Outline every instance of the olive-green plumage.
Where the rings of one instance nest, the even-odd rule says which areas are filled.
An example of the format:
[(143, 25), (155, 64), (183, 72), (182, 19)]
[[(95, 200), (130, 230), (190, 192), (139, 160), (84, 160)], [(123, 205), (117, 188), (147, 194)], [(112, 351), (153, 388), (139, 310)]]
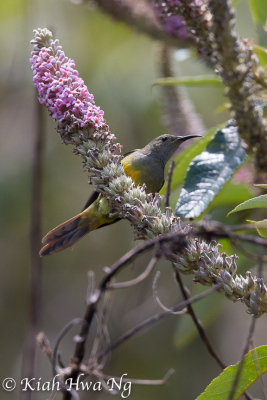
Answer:
[[(146, 185), (146, 189), (148, 193), (155, 193), (159, 191), (164, 183), (164, 170), (167, 162), (175, 152), (181, 143), (192, 138), (199, 137), (199, 135), (178, 136), (168, 135), (161, 135), (147, 144), (144, 148), (134, 150), (126, 154), (121, 162), (127, 176), (131, 176), (136, 185)], [(105, 197), (94, 192), (90, 197), (85, 208), (80, 214), (61, 224), (49, 232), (42, 240), (45, 246), (40, 250), (40, 256), (48, 255), (62, 250), (73, 245), (77, 241), (88, 232), (109, 224), (116, 222), (118, 218), (109, 216), (111, 210)]]

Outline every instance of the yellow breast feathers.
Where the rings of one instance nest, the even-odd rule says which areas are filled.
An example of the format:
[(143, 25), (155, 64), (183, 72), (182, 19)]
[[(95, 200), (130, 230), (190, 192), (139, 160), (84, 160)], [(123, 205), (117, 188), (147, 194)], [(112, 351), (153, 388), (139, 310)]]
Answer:
[(128, 162), (123, 159), (121, 162), (122, 164), (126, 175), (131, 177), (135, 183), (136, 185), (141, 184), (142, 184), (140, 181), (140, 170), (133, 169), (132, 164), (131, 162)]

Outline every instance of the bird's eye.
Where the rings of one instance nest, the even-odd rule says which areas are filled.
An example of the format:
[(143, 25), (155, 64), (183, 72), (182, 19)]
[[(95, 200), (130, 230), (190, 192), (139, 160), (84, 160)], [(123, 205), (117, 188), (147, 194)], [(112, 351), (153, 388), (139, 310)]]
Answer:
[(162, 142), (166, 142), (165, 141), (169, 139), (167, 138), (169, 137), (165, 136), (161, 138)]

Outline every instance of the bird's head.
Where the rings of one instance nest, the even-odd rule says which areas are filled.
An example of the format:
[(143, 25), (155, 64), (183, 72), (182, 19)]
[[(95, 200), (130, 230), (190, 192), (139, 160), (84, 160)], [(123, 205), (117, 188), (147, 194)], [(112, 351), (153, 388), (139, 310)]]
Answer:
[(178, 148), (180, 144), (189, 139), (197, 137), (201, 137), (201, 135), (195, 135), (179, 136), (164, 134), (154, 139), (150, 142), (143, 148), (143, 152), (148, 155), (152, 155), (159, 158), (164, 164), (168, 161)]

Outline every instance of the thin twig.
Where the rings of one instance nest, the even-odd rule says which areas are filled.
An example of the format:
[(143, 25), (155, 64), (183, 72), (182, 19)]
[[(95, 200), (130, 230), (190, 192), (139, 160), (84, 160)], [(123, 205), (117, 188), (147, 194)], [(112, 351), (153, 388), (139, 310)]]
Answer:
[(56, 361), (57, 363), (59, 345), (63, 339), (72, 328), (72, 327), (77, 325), (80, 324), (84, 324), (85, 322), (83, 319), (79, 318), (75, 318), (67, 324), (64, 327), (60, 332), (56, 340), (52, 356), (52, 364), (53, 374), (54, 376), (57, 374)]
[(258, 251), (258, 255), (257, 274), (259, 278), (263, 278), (263, 255), (262, 248), (259, 247)]
[[(30, 237), (31, 257), (30, 276), (31, 274), (30, 287), (30, 301), (29, 322), (28, 335), (26, 343), (26, 350), (24, 356), (23, 375), (30, 379), (35, 376), (36, 342), (35, 338), (40, 328), (41, 312), (42, 275), (42, 262), (39, 256), (39, 248), (41, 240), (41, 216), (42, 212), (41, 208), (42, 186), (43, 153), (45, 129), (44, 128), (44, 120), (43, 107), (39, 102), (35, 95), (34, 108), (35, 117), (33, 158), (32, 165), (32, 183), (31, 206), (31, 224)], [(32, 396), (32, 391), (29, 390), (25, 392), (21, 392), (21, 397), (28, 400), (31, 400)]]
[[(207, 349), (210, 354), (216, 361), (223, 370), (226, 366), (222, 360), (220, 358), (216, 352), (209, 339), (208, 338), (201, 322), (197, 317), (195, 312), (191, 304), (190, 303), (187, 307), (187, 311), (188, 313), (191, 317), (199, 333), (200, 337), (205, 345), (206, 345)], [(177, 282), (179, 286), (184, 299), (187, 300), (189, 299), (189, 295), (188, 290), (184, 285), (181, 277), (179, 271), (175, 268), (174, 267), (175, 273), (175, 277)]]
[(90, 270), (89, 272), (88, 270), (88, 282), (87, 293), (86, 300), (90, 301), (90, 298), (92, 294), (95, 289), (95, 275), (94, 271)]
[[(265, 400), (266, 400), (265, 386), (264, 383), (262, 375), (260, 374), (260, 370), (259, 361), (254, 350), (253, 340), (251, 339), (253, 349), (252, 351), (252, 355), (254, 362), (256, 371), (257, 371), (260, 384), (260, 386), (261, 386), (264, 399)], [(262, 248), (259, 247), (258, 252), (258, 257), (257, 274), (259, 278), (263, 278), (263, 255)]]
[(80, 318), (76, 318), (71, 321), (62, 329), (57, 338), (52, 356), (52, 365), (53, 375), (55, 379), (55, 382), (58, 382), (60, 386), (63, 393), (63, 396), (67, 398), (74, 398), (74, 400), (79, 400), (80, 398), (77, 392), (69, 386), (64, 382), (57, 377), (58, 373), (56, 365), (58, 357), (58, 352), (59, 346), (61, 342), (63, 339), (72, 328), (74, 326), (80, 324), (85, 324), (84, 320)]
[[(163, 385), (167, 382), (170, 377), (176, 371), (173, 369), (169, 369), (162, 379), (139, 379), (127, 378), (112, 376), (104, 374), (101, 374), (101, 375), (105, 380), (114, 379), (118, 381), (125, 382), (130, 382), (134, 384), (143, 385), (150, 385), (154, 386)], [(100, 377), (100, 373), (98, 376)]]
[(154, 279), (152, 287), (153, 293), (156, 300), (156, 301), (162, 310), (166, 312), (170, 312), (174, 315), (181, 315), (185, 313), (186, 311), (186, 309), (185, 309), (181, 311), (172, 312), (172, 310), (164, 305), (161, 301), (158, 295), (157, 290), (157, 282), (159, 278), (160, 274), (160, 271), (157, 271), (157, 272)]
[(227, 225), (229, 226), (227, 227), (233, 231), (238, 231), (251, 230), (255, 230), (255, 226), (253, 224), (249, 223), (247, 224), (243, 224)]
[[(106, 292), (104, 297), (102, 311), (98, 310), (96, 314), (98, 322), (98, 332), (94, 340), (91, 351), (88, 363), (97, 357), (95, 357), (99, 349), (102, 343), (103, 338), (105, 342), (104, 345), (109, 345), (111, 341), (110, 342), (110, 337), (107, 326), (107, 322), (108, 312), (111, 307), (111, 294), (110, 292)], [(100, 361), (102, 362), (97, 364), (99, 368), (101, 371), (106, 363), (107, 359)]]
[(36, 337), (36, 341), (38, 345), (44, 354), (46, 354), (51, 364), (52, 364), (52, 351), (49, 340), (48, 339), (44, 333), (45, 332), (39, 332)]
[(165, 198), (165, 208), (169, 207), (170, 206), (169, 199), (170, 201), (171, 184), (173, 173), (175, 167), (175, 163), (172, 159), (170, 167), (168, 171), (167, 182)]
[[(171, 232), (165, 235), (159, 236), (145, 242), (131, 250), (114, 263), (111, 268), (106, 268), (107, 274), (102, 280), (98, 288), (94, 291), (89, 300), (88, 303), (84, 318), (85, 323), (82, 326), (79, 334), (80, 339), (76, 344), (74, 355), (71, 362), (72, 368), (71, 372), (69, 376), (75, 381), (77, 378), (80, 370), (80, 366), (85, 354), (85, 345), (93, 318), (97, 310), (98, 304), (102, 298), (104, 292), (110, 288), (113, 277), (118, 273), (130, 262), (139, 255), (155, 246), (160, 248), (162, 255), (169, 251), (165, 244), (174, 243), (172, 244), (179, 247), (178, 251), (181, 251), (185, 245), (185, 236), (199, 234), (201, 236), (207, 235), (207, 230), (200, 229), (196, 232), (187, 232), (187, 234), (179, 232)], [(102, 356), (116, 347), (139, 331), (152, 323), (157, 321), (172, 313), (181, 309), (179, 307), (178, 310), (171, 308), (169, 312), (154, 316), (140, 324), (115, 343), (106, 348), (109, 349), (97, 354), (98, 357)], [(65, 399), (69, 399), (71, 394), (65, 393)], [(211, 291), (216, 290), (217, 284)], [(188, 300), (189, 305), (191, 301)]]
[(159, 259), (159, 256), (154, 256), (150, 261), (147, 266), (146, 268), (140, 275), (133, 279), (128, 281), (122, 282), (116, 282), (109, 285), (109, 289), (116, 289), (127, 288), (131, 286), (133, 286), (141, 282), (148, 277), (155, 267)]
[[(240, 378), (244, 363), (245, 358), (244, 358), (249, 349), (252, 337), (254, 333), (256, 320), (256, 317), (253, 315), (251, 318), (251, 320), (247, 337), (244, 346), (242, 353), (241, 361), (239, 363), (237, 371), (232, 385), (230, 393), (228, 397), (228, 400), (233, 400), (235, 395), (236, 389)], [(247, 398), (251, 398), (249, 395)]]
[(227, 238), (247, 242), (252, 244), (267, 247), (267, 239), (262, 238), (262, 237), (244, 234), (236, 234), (232, 232), (231, 226), (225, 225), (217, 221), (202, 221), (198, 224), (195, 225), (199, 228), (198, 233), (199, 235), (208, 236), (214, 238)]
[(97, 356), (99, 358), (113, 350), (132, 337), (139, 332), (159, 321), (171, 315), (175, 312), (182, 310), (189, 305), (201, 300), (215, 291), (219, 290), (222, 284), (218, 284), (204, 292), (189, 299), (171, 308), (167, 311), (162, 313), (156, 314), (149, 318), (143, 321), (127, 332), (120, 338), (115, 342), (105, 349), (100, 352)]
[[(254, 261), (258, 261), (258, 256), (251, 253), (245, 248), (243, 246), (240, 242), (245, 242), (253, 244), (253, 245), (267, 247), (267, 240), (263, 238), (257, 236), (233, 233), (233, 230), (238, 230), (242, 229), (240, 225), (236, 229), (231, 226), (223, 224), (217, 221), (202, 221), (199, 223), (193, 225), (199, 228), (198, 234), (210, 239), (214, 238), (218, 239), (219, 238), (227, 238), (231, 241), (235, 248), (245, 255), (245, 256)], [(264, 255), (263, 260), (267, 259)]]
[(169, 241), (173, 239), (181, 243), (181, 247), (184, 246), (185, 233), (172, 232), (163, 236), (159, 236), (153, 239), (147, 241), (143, 243), (131, 250), (114, 263), (107, 274), (102, 280), (98, 288), (91, 297), (90, 301), (88, 305), (83, 319), (87, 323), (82, 325), (80, 336), (82, 338), (81, 342), (77, 343), (72, 361), (73, 365), (77, 365), (77, 370), (80, 364), (84, 357), (85, 345), (86, 340), (93, 317), (96, 311), (97, 305), (101, 299), (102, 295), (109, 287), (110, 282), (115, 275), (124, 268), (127, 264), (135, 259), (138, 255), (143, 253), (147, 251), (153, 247)]
[[(256, 322), (256, 318), (253, 314), (249, 328), (248, 334), (244, 346), (242, 353), (241, 361), (240, 362), (234, 379), (228, 399), (229, 400), (233, 400), (235, 393), (242, 371), (244, 363), (244, 360), (245, 356), (249, 350), (250, 344), (251, 346), (252, 339), (255, 329)], [(262, 271), (263, 265), (262, 255), (260, 254), (258, 257), (258, 275), (261, 279), (262, 275)], [(246, 397), (246, 398), (251, 399), (250, 395), (248, 393), (244, 393)], [(260, 252), (261, 253), (261, 249)]]
[[(155, 237), (154, 239), (148, 240), (131, 250), (114, 263), (110, 268), (106, 268), (107, 273), (100, 283), (99, 287), (94, 292), (88, 302), (80, 332), (79, 336), (80, 340), (76, 344), (73, 357), (71, 362), (72, 370), (68, 378), (72, 378), (74, 383), (79, 375), (80, 366), (85, 354), (85, 346), (93, 318), (97, 311), (97, 307), (105, 291), (109, 289), (110, 282), (114, 276), (126, 266), (130, 262), (134, 260), (137, 256), (154, 247), (160, 246), (171, 241), (173, 241), (180, 250), (185, 246), (185, 233), (175, 232), (171, 232), (165, 235)], [(67, 400), (71, 398), (71, 393), (64, 391), (64, 400)]]

